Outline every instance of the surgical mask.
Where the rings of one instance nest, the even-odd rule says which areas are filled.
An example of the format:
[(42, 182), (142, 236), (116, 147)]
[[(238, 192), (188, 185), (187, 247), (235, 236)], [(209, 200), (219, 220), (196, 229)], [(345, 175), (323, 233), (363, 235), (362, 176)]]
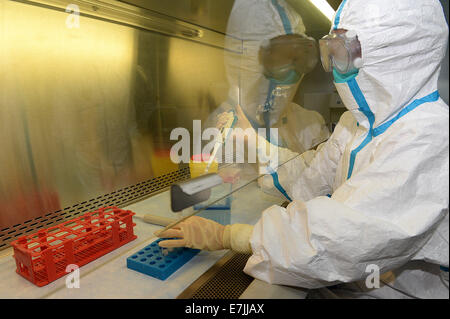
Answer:
[(365, 114), (360, 108), (360, 106), (356, 100), (354, 94), (350, 89), (349, 84), (359, 73), (359, 69), (354, 69), (349, 72), (344, 74), (340, 73), (335, 69), (333, 69), (334, 84), (341, 99), (347, 109), (351, 112), (358, 123), (358, 125), (369, 128), (370, 124), (369, 121), (369, 114), (366, 112)]
[(322, 64), (326, 72), (333, 72), (334, 84), (346, 108), (351, 111), (357, 121), (365, 126), (368, 124), (366, 115), (359, 110), (359, 106), (353, 94), (349, 88), (348, 83), (358, 75), (361, 67), (362, 67), (361, 48), (359, 41), (355, 32), (340, 29), (332, 31), (333, 33), (324, 37), (319, 42)]
[(363, 64), (361, 56), (361, 47), (356, 32), (352, 31), (338, 30), (334, 30), (332, 33), (319, 40), (319, 45), (322, 64), (323, 67), (326, 72), (331, 72), (334, 70), (341, 74), (350, 74), (355, 72), (362, 67)]
[(286, 84), (284, 85), (294, 84), (300, 80), (301, 76), (295, 69), (295, 67), (292, 63), (282, 66), (270, 71), (265, 70), (264, 75), (269, 81), (273, 81), (277, 84)]

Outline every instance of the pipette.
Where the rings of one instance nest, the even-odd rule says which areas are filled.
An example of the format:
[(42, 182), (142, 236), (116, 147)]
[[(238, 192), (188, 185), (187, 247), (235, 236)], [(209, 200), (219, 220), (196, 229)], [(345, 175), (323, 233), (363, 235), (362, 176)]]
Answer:
[(209, 173), (208, 172), (216, 156), (219, 149), (226, 140), (228, 137), (232, 127), (234, 126), (237, 120), (237, 118), (234, 111), (233, 110), (227, 113), (229, 113), (230, 114), (228, 120), (227, 118), (227, 122), (221, 127), (220, 134), (217, 138), (213, 150), (211, 154), (206, 168), (205, 169), (205, 173)]
[(147, 223), (165, 227), (170, 224), (176, 221), (176, 219), (174, 218), (170, 218), (159, 216), (154, 215), (150, 214), (147, 214), (143, 215), (135, 215), (134, 217), (142, 220)]

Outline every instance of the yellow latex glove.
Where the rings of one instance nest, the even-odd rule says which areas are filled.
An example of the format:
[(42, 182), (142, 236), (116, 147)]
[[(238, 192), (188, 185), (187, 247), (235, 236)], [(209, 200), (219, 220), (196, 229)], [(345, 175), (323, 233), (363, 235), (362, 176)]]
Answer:
[(178, 239), (172, 239), (159, 242), (159, 246), (168, 248), (177, 247), (185, 247), (206, 250), (217, 250), (226, 249), (223, 245), (223, 235), (225, 226), (222, 225), (211, 220), (196, 216), (192, 216), (170, 229), (156, 235), (161, 238), (180, 238)]
[(220, 130), (221, 129), (230, 121), (234, 118), (234, 116), (233, 112), (229, 111), (230, 112), (226, 112), (220, 113), (217, 117), (217, 119), (216, 128)]
[(237, 252), (247, 253), (251, 253), (251, 248), (249, 240), (254, 226), (249, 225), (237, 224), (224, 226), (211, 220), (196, 216), (192, 216), (171, 229), (157, 234), (159, 238), (180, 238), (160, 241), (159, 246), (164, 248), (185, 247), (210, 251), (226, 249), (231, 249)]

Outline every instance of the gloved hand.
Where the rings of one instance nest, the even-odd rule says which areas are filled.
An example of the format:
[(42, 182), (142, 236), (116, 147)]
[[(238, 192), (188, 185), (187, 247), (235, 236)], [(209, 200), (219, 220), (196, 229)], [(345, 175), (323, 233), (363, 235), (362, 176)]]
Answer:
[(185, 247), (206, 250), (224, 250), (223, 241), (224, 226), (211, 220), (196, 216), (193, 216), (176, 225), (172, 228), (156, 235), (161, 238), (181, 238), (177, 239), (167, 240), (159, 242), (159, 246), (168, 248), (175, 247)]
[(217, 114), (217, 119), (216, 128), (220, 130), (221, 129), (224, 127), (227, 122), (231, 120), (234, 116), (233, 112), (229, 111), (227, 112), (223, 112), (218, 115)]
[[(237, 117), (237, 122), (234, 128), (239, 128), (243, 130), (241, 133), (237, 131), (234, 132), (234, 138), (236, 139), (236, 143), (246, 143), (248, 148), (248, 153), (258, 152), (255, 154), (259, 154), (258, 148), (262, 151), (264, 150), (266, 154), (270, 154), (270, 147), (273, 147), (273, 144), (271, 144), (263, 137), (259, 135), (253, 127), (245, 114), (242, 109), (241, 105), (236, 105), (234, 109)], [(218, 119), (217, 126), (220, 127), (226, 122), (229, 113), (224, 112), (218, 115)]]
[[(240, 105), (236, 105), (235, 108), (234, 108), (236, 112), (237, 122), (234, 127), (238, 127), (244, 130), (248, 128), (253, 128), (251, 124), (246, 116), (243, 111)], [(217, 117), (217, 121), (216, 126), (219, 130), (220, 129), (225, 125), (231, 116), (234, 116), (232, 112), (222, 112), (224, 113), (220, 113)]]
[(237, 224), (224, 226), (211, 220), (196, 216), (192, 216), (171, 229), (157, 234), (159, 238), (181, 238), (160, 241), (158, 246), (167, 248), (180, 247), (185, 247), (197, 249), (213, 251), (214, 250), (231, 249), (237, 252), (246, 253), (251, 253), (250, 239), (253, 228), (251, 225)]

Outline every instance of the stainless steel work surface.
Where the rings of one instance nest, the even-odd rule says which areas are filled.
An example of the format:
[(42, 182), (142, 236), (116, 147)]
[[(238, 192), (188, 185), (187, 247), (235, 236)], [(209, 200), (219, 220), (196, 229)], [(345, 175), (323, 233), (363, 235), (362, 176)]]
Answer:
[[(136, 228), (134, 228), (137, 239), (104, 256), (80, 268), (80, 288), (66, 288), (66, 276), (55, 281), (46, 286), (39, 288), (15, 273), (15, 262), (12, 256), (12, 249), (5, 250), (0, 257), (0, 298), (175, 298), (185, 289), (223, 256), (227, 250), (212, 252), (202, 251), (184, 266), (164, 281), (131, 270), (126, 267), (126, 258), (138, 250), (147, 245), (157, 238), (152, 234), (162, 227), (144, 223), (135, 217)], [(234, 193), (231, 208), (231, 223), (255, 223), (264, 209), (274, 204), (282, 203), (282, 198), (268, 195), (262, 192), (254, 182)], [(168, 217), (174, 216), (170, 209), (168, 192), (164, 192), (126, 207), (139, 215), (147, 213)], [(255, 197), (259, 200), (250, 200)]]

